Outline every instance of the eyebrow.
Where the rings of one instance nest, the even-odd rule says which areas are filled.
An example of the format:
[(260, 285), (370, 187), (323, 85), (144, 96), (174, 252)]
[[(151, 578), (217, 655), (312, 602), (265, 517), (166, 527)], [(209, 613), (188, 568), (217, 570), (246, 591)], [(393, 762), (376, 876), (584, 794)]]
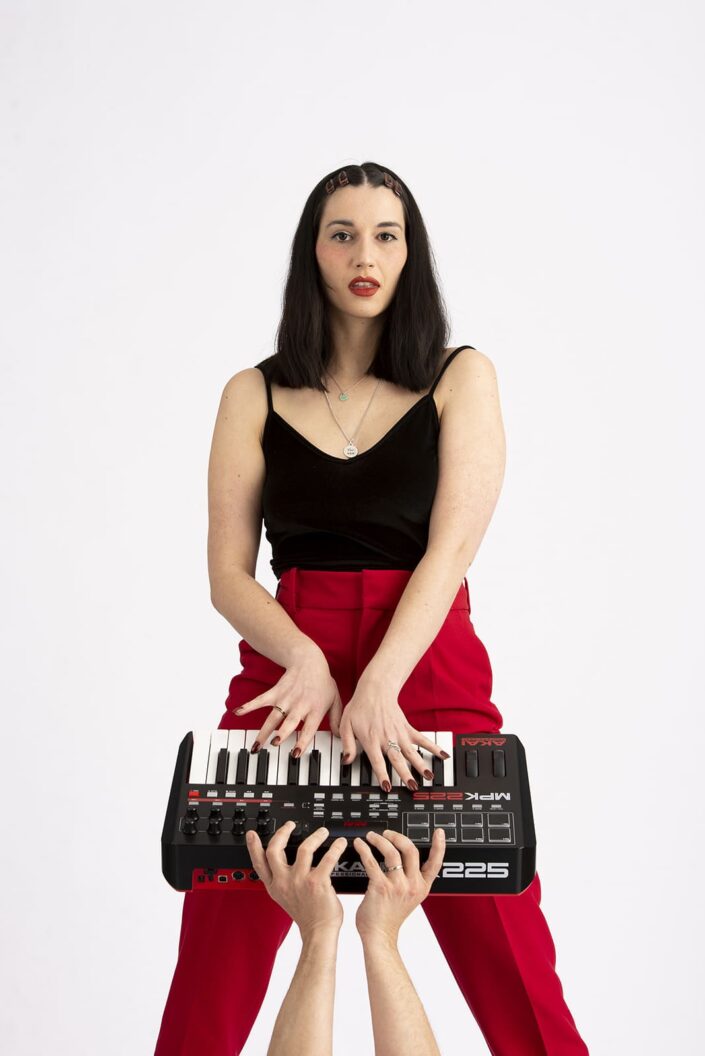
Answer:
[[(353, 227), (355, 226), (353, 221), (345, 219), (337, 219), (329, 222), (324, 226), (328, 227), (337, 224), (345, 226)], [(381, 222), (376, 225), (378, 227), (396, 227), (402, 229), (400, 224), (396, 222)]]

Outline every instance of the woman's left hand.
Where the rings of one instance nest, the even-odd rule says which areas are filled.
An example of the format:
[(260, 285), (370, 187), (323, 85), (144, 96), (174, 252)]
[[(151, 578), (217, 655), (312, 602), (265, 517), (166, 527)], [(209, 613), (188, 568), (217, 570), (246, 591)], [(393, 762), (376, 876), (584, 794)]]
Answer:
[(316, 867), (312, 867), (313, 853), (328, 839), (329, 833), (325, 827), (320, 827), (303, 840), (298, 848), (295, 863), (288, 865), (285, 849), (294, 826), (294, 821), (286, 821), (272, 836), (265, 851), (258, 833), (254, 830), (248, 830), (246, 836), (247, 846), (253, 866), (270, 895), (298, 925), (303, 940), (321, 929), (339, 929), (343, 922), (344, 914), (342, 905), (331, 882), (331, 874), (347, 844), (347, 840), (342, 837), (334, 840)]

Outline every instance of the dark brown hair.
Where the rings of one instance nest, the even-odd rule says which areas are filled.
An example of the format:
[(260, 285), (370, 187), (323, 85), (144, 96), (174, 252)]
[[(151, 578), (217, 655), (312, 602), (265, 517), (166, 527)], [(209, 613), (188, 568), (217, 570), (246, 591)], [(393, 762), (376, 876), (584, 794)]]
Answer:
[[(436, 276), (435, 262), (423, 218), (408, 187), (391, 169), (371, 162), (360, 165), (346, 165), (344, 169), (348, 183), (354, 186), (365, 184), (375, 187), (385, 186), (385, 172), (398, 182), (406, 226), (407, 257), (393, 297), (384, 314), (385, 319), (375, 356), (368, 373), (416, 392), (429, 387), (439, 368), (445, 347), (449, 344), (450, 326)], [(276, 334), (276, 352), (268, 358), (272, 381), (286, 387), (310, 387), (323, 392), (322, 375), (330, 359), (331, 339), (328, 316), (329, 306), (321, 280), (315, 249), (322, 213), (327, 200), (326, 183), (333, 178), (338, 187), (338, 169), (322, 177), (307, 199), (292, 242), (288, 273), (284, 290), (282, 315)]]

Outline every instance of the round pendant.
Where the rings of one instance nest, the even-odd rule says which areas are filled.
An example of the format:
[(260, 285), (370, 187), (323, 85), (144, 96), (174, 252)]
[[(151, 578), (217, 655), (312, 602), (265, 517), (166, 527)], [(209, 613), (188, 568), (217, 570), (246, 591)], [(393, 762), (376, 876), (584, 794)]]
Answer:
[(358, 449), (354, 443), (350, 442), (344, 449), (344, 454), (349, 458), (356, 456), (358, 453)]
[(345, 401), (349, 399), (349, 395), (347, 393), (341, 392), (339, 395), (339, 400), (341, 401)]

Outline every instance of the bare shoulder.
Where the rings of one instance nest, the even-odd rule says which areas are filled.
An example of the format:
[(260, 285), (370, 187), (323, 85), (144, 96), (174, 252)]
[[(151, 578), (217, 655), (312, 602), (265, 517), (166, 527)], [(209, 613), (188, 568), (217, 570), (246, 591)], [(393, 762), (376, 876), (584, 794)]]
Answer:
[[(479, 374), (483, 372), (495, 373), (494, 365), (487, 354), (476, 348), (468, 347), (462, 349), (449, 365), (443, 376), (462, 376), (469, 373)], [(455, 348), (445, 349), (446, 354), (444, 360), (455, 351)]]
[[(497, 398), (498, 390), (496, 371), (493, 363), (487, 354), (475, 348), (467, 347), (461, 350), (448, 365), (441, 377), (436, 391), (438, 395), (441, 415), (450, 404), (467, 405), (468, 401), (484, 397)], [(443, 365), (455, 349), (447, 349), (443, 361)]]
[(218, 416), (223, 426), (249, 432), (261, 439), (268, 408), (264, 376), (257, 367), (248, 367), (237, 372), (227, 380), (222, 392)]

